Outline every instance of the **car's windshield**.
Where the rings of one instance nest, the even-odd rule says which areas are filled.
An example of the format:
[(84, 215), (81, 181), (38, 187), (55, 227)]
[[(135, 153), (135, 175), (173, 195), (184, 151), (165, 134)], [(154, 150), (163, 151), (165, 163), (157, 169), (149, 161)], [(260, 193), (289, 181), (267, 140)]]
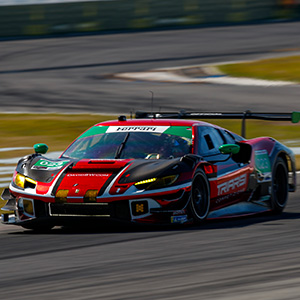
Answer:
[(132, 126), (128, 127), (108, 126), (94, 126), (77, 139), (63, 154), (62, 157), (68, 157), (76, 159), (88, 158), (93, 159), (113, 159), (118, 158), (123, 159), (128, 158), (139, 159), (146, 159), (173, 158), (182, 156), (186, 154), (190, 153), (192, 142), (192, 131), (191, 127), (175, 126), (160, 126), (156, 127), (144, 126)]

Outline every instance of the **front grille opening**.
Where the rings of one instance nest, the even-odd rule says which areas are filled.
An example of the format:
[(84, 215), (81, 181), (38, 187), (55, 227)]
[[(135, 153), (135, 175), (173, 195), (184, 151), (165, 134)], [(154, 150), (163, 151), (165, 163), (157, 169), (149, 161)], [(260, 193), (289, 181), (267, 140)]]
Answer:
[(85, 217), (83, 216), (96, 217), (110, 217), (111, 215), (108, 203), (100, 203), (94, 204), (84, 203), (80, 204), (66, 203), (62, 204), (58, 203), (52, 203), (50, 204), (50, 208), (49, 210), (50, 216), (78, 216)]
[(49, 203), (49, 212), (50, 216), (59, 217), (109, 217), (117, 219), (126, 221), (130, 221), (131, 217), (129, 203), (126, 199), (126, 201), (118, 201), (111, 203)]

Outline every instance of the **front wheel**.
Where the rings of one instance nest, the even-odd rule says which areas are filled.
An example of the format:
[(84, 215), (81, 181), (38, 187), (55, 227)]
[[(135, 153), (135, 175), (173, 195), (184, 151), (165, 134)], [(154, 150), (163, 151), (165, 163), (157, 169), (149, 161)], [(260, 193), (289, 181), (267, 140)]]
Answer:
[(288, 172), (287, 167), (283, 159), (279, 157), (276, 161), (273, 168), (272, 175), (272, 189), (271, 193), (272, 207), (272, 211), (275, 213), (281, 213), (285, 207), (288, 200)]
[(191, 193), (191, 197), (189, 205), (189, 210), (192, 217), (195, 223), (199, 224), (205, 220), (208, 214), (210, 205), (210, 192), (209, 183), (207, 178), (206, 175), (203, 170), (198, 170), (195, 174), (192, 183)]

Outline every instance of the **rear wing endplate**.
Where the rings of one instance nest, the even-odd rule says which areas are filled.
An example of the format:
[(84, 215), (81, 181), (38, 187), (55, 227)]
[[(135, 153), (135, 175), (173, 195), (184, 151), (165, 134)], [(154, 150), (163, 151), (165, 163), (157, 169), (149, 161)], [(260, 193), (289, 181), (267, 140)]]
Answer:
[(166, 119), (242, 119), (242, 130), (241, 134), (244, 138), (246, 134), (245, 124), (247, 119), (254, 119), (276, 121), (290, 121), (293, 123), (298, 123), (300, 120), (300, 112), (282, 113), (274, 113), (256, 112), (252, 112), (248, 110), (244, 112), (187, 112), (183, 111), (177, 112), (147, 112), (137, 111), (135, 117), (135, 118), (139, 119), (143, 118)]

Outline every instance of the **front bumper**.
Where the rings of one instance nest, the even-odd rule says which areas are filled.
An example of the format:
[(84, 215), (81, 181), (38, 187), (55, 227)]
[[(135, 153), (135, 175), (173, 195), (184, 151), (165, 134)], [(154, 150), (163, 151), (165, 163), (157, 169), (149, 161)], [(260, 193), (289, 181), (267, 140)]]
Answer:
[(164, 206), (159, 204), (159, 197), (155, 198), (145, 198), (122, 200), (114, 201), (105, 203), (101, 202), (85, 203), (81, 202), (73, 203), (66, 202), (62, 203), (56, 202), (47, 202), (40, 200), (34, 200), (27, 196), (20, 195), (15, 198), (8, 190), (2, 198), (8, 201), (3, 208), (10, 213), (2, 215), (1, 222), (5, 224), (14, 224), (26, 227), (26, 224), (49, 223), (60, 226), (65, 224), (78, 222), (89, 223), (101, 223), (106, 220), (134, 223), (185, 223), (188, 221), (187, 214), (185, 209), (187, 205), (190, 193), (182, 191), (179, 197), (168, 201), (164, 200)]

